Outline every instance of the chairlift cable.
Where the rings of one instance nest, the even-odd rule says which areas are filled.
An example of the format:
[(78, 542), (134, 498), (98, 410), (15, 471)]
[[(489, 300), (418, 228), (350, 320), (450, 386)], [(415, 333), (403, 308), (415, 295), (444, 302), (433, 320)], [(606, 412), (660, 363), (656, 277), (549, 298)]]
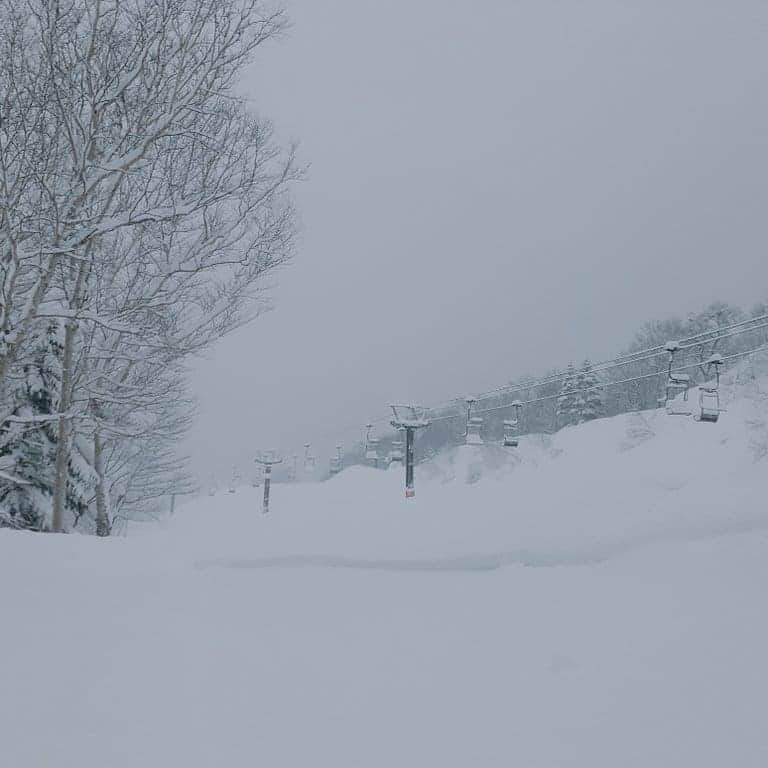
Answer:
[[(668, 374), (668, 369), (663, 369), (654, 372), (620, 380), (614, 381), (579, 389), (569, 390), (565, 392), (533, 398), (522, 402), (523, 406), (560, 398), (566, 395), (577, 394), (612, 387)], [(722, 357), (723, 361), (746, 356), (762, 351), (768, 350), (768, 344)], [(697, 362), (674, 368), (672, 372), (677, 373), (687, 370), (700, 367), (705, 362)], [(501, 405), (488, 408), (475, 412), (479, 414), (493, 412), (511, 407), (510, 402)], [(433, 422), (460, 418), (462, 414), (448, 414), (440, 416), (433, 417), (429, 420)]]
[[(704, 342), (700, 341), (690, 344), (682, 344), (709, 335), (717, 336), (707, 341), (713, 341), (734, 336), (768, 327), (768, 322), (753, 327), (741, 328), (733, 333), (726, 334), (722, 332), (753, 323), (768, 320), (768, 313), (745, 321), (699, 333), (695, 335), (680, 339), (681, 349), (689, 349), (695, 347)], [(599, 362), (593, 365), (592, 370), (597, 373), (654, 358), (666, 353), (665, 345), (660, 345)], [(499, 393), (531, 388), (555, 382), (567, 376), (568, 371), (561, 371), (555, 374), (516, 385), (505, 385), (477, 395), (476, 400), (482, 400)], [(446, 405), (452, 401), (445, 401)]]
[[(723, 326), (706, 330), (678, 340), (681, 345), (680, 350), (691, 349), (703, 343), (712, 342), (737, 336), (741, 334), (768, 328), (768, 312), (761, 315)], [(655, 358), (668, 353), (664, 344), (620, 355), (594, 364), (592, 370), (596, 373), (601, 373), (617, 368)], [(554, 374), (515, 385), (506, 385), (476, 395), (474, 399), (477, 403), (497, 396), (554, 383), (565, 378), (569, 373), (565, 370)], [(666, 374), (667, 369), (612, 382), (607, 382), (596, 387), (543, 396), (522, 401), (523, 406), (558, 398), (565, 394), (571, 394), (597, 388), (605, 388), (647, 379)], [(327, 430), (319, 434), (320, 439), (342, 435), (359, 430), (359, 424), (351, 424), (343, 428)], [(463, 397), (457, 397), (432, 405), (429, 410), (438, 410), (450, 407), (457, 407), (460, 402), (465, 402)], [(748, 355), (768, 348), (765, 346), (723, 357), (726, 360)], [(461, 418), (460, 412), (431, 417), (432, 422)], [(706, 360), (677, 368), (672, 372), (678, 372), (706, 365)], [(506, 409), (511, 405), (507, 403), (477, 411), (478, 414)], [(389, 416), (382, 416), (366, 422), (375, 425), (389, 422)]]
[[(593, 372), (600, 373), (617, 368), (655, 358), (668, 353), (663, 345), (631, 353), (632, 357), (624, 355), (594, 364), (592, 368)], [(749, 332), (768, 328), (768, 322), (746, 328), (740, 328), (730, 333), (721, 333), (724, 331), (768, 319), (768, 313), (749, 320), (700, 333), (680, 340), (680, 342), (687, 342), (708, 335), (713, 335), (717, 337), (706, 340), (713, 342), (721, 339), (730, 338)], [(476, 395), (475, 400), (479, 402), (490, 398), (494, 396), (537, 387), (557, 382), (568, 376), (568, 371), (564, 370), (552, 375), (514, 385), (507, 385)], [(461, 398), (456, 398), (444, 401), (432, 406), (433, 410), (456, 405)], [(692, 349), (705, 341), (700, 341), (688, 344), (681, 344), (680, 350)]]

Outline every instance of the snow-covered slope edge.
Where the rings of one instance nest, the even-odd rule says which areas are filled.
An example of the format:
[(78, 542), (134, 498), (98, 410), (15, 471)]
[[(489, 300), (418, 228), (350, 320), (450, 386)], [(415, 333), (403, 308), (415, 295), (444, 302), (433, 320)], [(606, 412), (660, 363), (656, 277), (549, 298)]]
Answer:
[(274, 485), (271, 515), (260, 515), (260, 489), (242, 488), (237, 493), (196, 500), (170, 526), (165, 535), (192, 548), (202, 567), (229, 562), (236, 565), (303, 564), (415, 569), (492, 568), (507, 564), (552, 565), (600, 561), (633, 548), (664, 540), (689, 540), (768, 527), (768, 461), (765, 457), (768, 435), (768, 381), (759, 379), (725, 389), (727, 410), (716, 425), (655, 411), (629, 414), (562, 430), (553, 436), (524, 436), (516, 450), (494, 445), (460, 447), (417, 467), (417, 498), (405, 501), (400, 468), (382, 471), (354, 466), (324, 484)]

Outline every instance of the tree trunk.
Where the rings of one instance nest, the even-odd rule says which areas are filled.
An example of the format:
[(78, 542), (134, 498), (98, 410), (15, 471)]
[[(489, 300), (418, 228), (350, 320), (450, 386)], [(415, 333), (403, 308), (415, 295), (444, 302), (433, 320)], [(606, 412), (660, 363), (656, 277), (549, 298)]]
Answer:
[(73, 354), (77, 328), (77, 321), (71, 320), (66, 323), (65, 330), (62, 366), (62, 378), (59, 408), (58, 436), (57, 442), (52, 517), (52, 531), (57, 532), (64, 532), (64, 513), (68, 480), (68, 471), (72, 430), (71, 425), (71, 416), (68, 412), (72, 403), (73, 379)]
[(94, 434), (94, 469), (97, 476), (96, 499), (96, 536), (105, 537), (110, 535), (110, 524), (109, 520), (103, 456), (103, 444), (99, 428), (97, 427)]

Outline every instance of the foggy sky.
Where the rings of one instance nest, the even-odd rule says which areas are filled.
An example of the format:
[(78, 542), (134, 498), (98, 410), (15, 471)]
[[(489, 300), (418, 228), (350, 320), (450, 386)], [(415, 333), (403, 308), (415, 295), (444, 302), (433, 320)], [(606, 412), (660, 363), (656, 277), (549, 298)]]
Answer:
[[(265, 49), (242, 85), (257, 109), (275, 121), (282, 137), (300, 139), (302, 159), (311, 163), (310, 177), (295, 190), (304, 228), (297, 259), (275, 280), (274, 311), (229, 338), (195, 368), (194, 387), (202, 410), (190, 444), (199, 471), (249, 467), (257, 447), (299, 446), (307, 440), (336, 442), (335, 429), (386, 414), (386, 404), (398, 399), (431, 402), (492, 388), (519, 374), (617, 353), (644, 320), (694, 311), (715, 298), (747, 306), (768, 296), (768, 181), (768, 2), (596, 2), (400, 0), (294, 0), (289, 6), (294, 26), (288, 38)], [(361, 434), (341, 436), (348, 443)]]

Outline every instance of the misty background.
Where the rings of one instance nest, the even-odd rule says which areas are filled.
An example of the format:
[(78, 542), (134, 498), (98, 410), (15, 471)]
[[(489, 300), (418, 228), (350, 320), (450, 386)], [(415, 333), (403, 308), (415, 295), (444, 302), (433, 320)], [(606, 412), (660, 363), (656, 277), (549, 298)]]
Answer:
[(294, 27), (282, 44), (265, 49), (242, 87), (287, 141), (300, 139), (302, 159), (312, 164), (307, 179), (295, 190), (304, 223), (299, 255), (272, 288), (275, 310), (223, 341), (193, 372), (200, 414), (188, 446), (197, 472), (228, 475), (234, 463), (247, 472), (256, 449), (277, 446), (293, 449), (310, 440), (320, 448), (360, 439), (366, 420), (387, 414), (387, 403), (401, 399), (430, 403), (499, 386), (516, 375), (617, 353), (644, 321), (694, 311), (715, 299), (747, 306), (768, 297), (768, 261), (765, 254), (768, 163), (768, 4), (761, 2), (594, 2), (395, 0), (385, 4), (371, 0), (294, 0), (288, 4)]

